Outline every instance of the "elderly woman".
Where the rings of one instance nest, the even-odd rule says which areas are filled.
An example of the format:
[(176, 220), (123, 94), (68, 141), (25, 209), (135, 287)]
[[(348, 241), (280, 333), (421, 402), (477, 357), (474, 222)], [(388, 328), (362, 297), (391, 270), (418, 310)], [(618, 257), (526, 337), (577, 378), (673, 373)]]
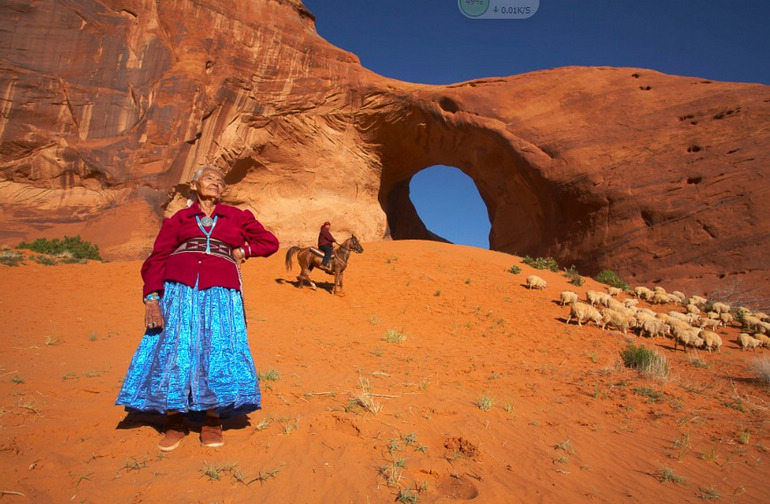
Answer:
[(194, 196), (189, 207), (164, 220), (151, 253), (142, 266), (146, 331), (132, 360), (116, 403), (131, 411), (166, 413), (165, 435), (157, 445), (163, 452), (175, 449), (186, 435), (185, 413), (205, 411), (199, 439), (204, 446), (215, 447), (224, 445), (220, 418), (252, 412), (260, 408), (260, 393), (257, 375), (248, 344), (241, 288), (239, 263), (250, 256), (268, 257), (278, 249), (278, 240), (257, 221), (251, 212), (220, 203), (225, 186), (223, 174), (215, 168), (208, 166), (196, 171), (190, 186)]

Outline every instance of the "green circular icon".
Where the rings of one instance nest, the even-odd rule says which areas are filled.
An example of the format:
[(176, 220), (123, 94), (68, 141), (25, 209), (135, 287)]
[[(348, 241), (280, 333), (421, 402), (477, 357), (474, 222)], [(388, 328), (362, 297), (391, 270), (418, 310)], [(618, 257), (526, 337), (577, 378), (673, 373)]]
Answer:
[(482, 15), (488, 10), (489, 6), (489, 0), (458, 0), (458, 5), (462, 13), (469, 17), (477, 17)]

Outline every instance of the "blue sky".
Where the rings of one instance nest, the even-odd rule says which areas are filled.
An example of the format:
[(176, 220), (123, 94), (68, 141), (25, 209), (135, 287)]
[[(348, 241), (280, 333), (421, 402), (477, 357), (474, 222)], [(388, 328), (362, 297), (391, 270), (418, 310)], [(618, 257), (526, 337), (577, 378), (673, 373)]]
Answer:
[[(364, 67), (385, 76), (405, 81), (432, 84), (446, 84), (485, 77), (513, 75), (538, 70), (571, 65), (621, 66), (647, 68), (675, 75), (695, 76), (714, 80), (770, 84), (770, 0), (540, 0), (537, 12), (529, 19), (469, 19), (460, 12), (457, 0), (302, 0), (315, 17), (318, 34), (333, 44), (356, 54)], [(454, 167), (427, 167), (414, 177), (410, 186), (412, 200), (420, 216), (430, 230), (456, 243), (488, 248), (489, 223), (485, 207), (472, 181)], [(534, 4), (537, 0), (489, 0), (490, 5)], [(436, 187), (442, 187), (442, 194), (437, 194)]]

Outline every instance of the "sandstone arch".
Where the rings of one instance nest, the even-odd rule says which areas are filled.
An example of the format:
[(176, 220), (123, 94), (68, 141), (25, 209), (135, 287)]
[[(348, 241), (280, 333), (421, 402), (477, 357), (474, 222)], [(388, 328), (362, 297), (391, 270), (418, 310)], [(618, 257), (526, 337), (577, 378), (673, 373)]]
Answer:
[(381, 184), (378, 199), (386, 215), (391, 236), (395, 239), (441, 239), (425, 227), (409, 197), (409, 184), (413, 176), (425, 167), (439, 164), (457, 167), (473, 180), (487, 208), (490, 222), (490, 249), (521, 254), (540, 255), (554, 252), (563, 238), (563, 230), (579, 216), (585, 217), (599, 207), (585, 196), (575, 199), (569, 197), (573, 189), (548, 178), (546, 169), (560, 164), (540, 149), (520, 139), (492, 121), (487, 121), (463, 112), (455, 101), (445, 95), (400, 113), (398, 120), (387, 122), (370, 134), (372, 143), (382, 146), (379, 151), (382, 168)]

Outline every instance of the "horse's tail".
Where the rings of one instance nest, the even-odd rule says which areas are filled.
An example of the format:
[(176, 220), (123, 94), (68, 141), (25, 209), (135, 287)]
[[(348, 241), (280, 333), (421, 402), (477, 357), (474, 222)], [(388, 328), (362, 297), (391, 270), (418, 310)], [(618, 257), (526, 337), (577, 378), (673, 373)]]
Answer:
[(285, 258), (285, 262), (286, 270), (290, 272), (292, 265), (292, 259), (295, 253), (300, 250), (300, 247), (296, 246), (292, 246), (287, 250)]

